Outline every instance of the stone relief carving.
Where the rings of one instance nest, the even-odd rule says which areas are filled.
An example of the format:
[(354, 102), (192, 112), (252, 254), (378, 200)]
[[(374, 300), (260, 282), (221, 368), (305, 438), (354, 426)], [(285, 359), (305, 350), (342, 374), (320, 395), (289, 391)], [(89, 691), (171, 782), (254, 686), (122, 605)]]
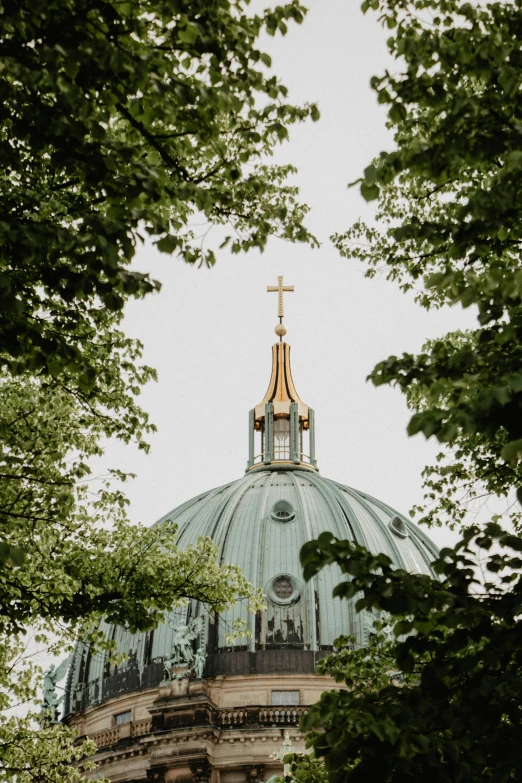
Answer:
[(264, 770), (264, 765), (253, 765), (248, 767), (246, 773), (246, 783), (262, 783)]
[(148, 780), (152, 783), (165, 783), (165, 774), (166, 770), (162, 767), (163, 768), (151, 769), (147, 770), (146, 774)]
[(193, 779), (193, 783), (207, 783), (210, 779), (212, 771), (212, 768), (210, 764), (205, 758), (199, 761), (195, 761), (190, 763), (190, 768), (192, 773)]

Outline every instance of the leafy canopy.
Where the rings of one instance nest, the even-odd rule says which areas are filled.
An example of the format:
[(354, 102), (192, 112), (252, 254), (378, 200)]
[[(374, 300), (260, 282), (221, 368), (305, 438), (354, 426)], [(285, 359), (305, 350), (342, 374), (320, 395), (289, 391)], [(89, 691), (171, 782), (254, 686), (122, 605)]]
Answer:
[[(387, 555), (373, 555), (353, 542), (339, 541), (327, 532), (304, 546), (300, 555), (307, 580), (326, 564), (337, 563), (345, 577), (334, 592), (343, 598), (357, 600), (356, 609), (373, 611), (391, 617), (392, 638), (378, 630), (368, 649), (354, 649), (346, 639), (337, 640), (337, 651), (321, 661), (320, 672), (334, 677), (343, 689), (325, 692), (302, 720), (301, 727), (309, 732), (307, 739), (317, 757), (323, 757), (329, 781), (425, 781), (510, 781), (519, 779), (522, 764), (517, 738), (521, 729), (522, 653), (519, 641), (522, 604), (522, 540), (504, 531), (497, 523), (488, 523), (484, 529), (469, 526), (455, 549), (443, 549), (432, 567), (441, 580), (394, 569)], [(477, 551), (485, 568), (485, 577), (477, 576)], [(304, 774), (305, 783), (314, 778)]]
[(305, 11), (296, 0), (258, 15), (247, 15), (245, 0), (138, 0), (129, 3), (100, 0), (7, 0), (0, 8), (2, 69), (0, 127), (0, 363), (19, 373), (25, 368), (54, 376), (66, 372), (82, 387), (91, 388), (99, 365), (83, 353), (90, 333), (101, 328), (98, 304), (111, 311), (119, 311), (129, 296), (141, 296), (160, 287), (149, 275), (129, 268), (138, 242), (150, 236), (161, 252), (175, 253), (189, 263), (214, 264), (214, 249), (205, 246), (191, 222), (192, 218), (232, 229), (222, 242), (236, 252), (254, 247), (263, 249), (271, 233), (293, 241), (314, 241), (301, 222), (308, 209), (297, 201), (297, 189), (285, 183), (292, 167), (266, 165), (275, 144), (287, 138), (289, 125), (308, 117), (319, 118), (316, 106), (297, 107), (288, 102), (286, 89), (270, 71), (270, 58), (257, 47), (261, 32), (286, 34), (289, 21), (301, 22)]
[[(89, 459), (101, 453), (103, 437), (113, 434), (128, 439), (140, 419), (111, 360), (117, 364), (120, 357), (114, 346), (129, 348), (123, 366), (140, 352), (121, 335), (113, 331), (106, 349), (106, 377), (97, 379), (101, 390), (97, 410), (55, 380), (0, 375), (0, 425), (2, 456), (0, 479), (0, 526), (8, 551), (15, 553), (0, 568), (0, 765), (10, 780), (15, 776), (23, 783), (42, 778), (55, 783), (75, 783), (83, 776), (68, 763), (95, 752), (92, 741), (76, 745), (76, 732), (62, 725), (40, 725), (41, 669), (33, 660), (34, 651), (43, 650), (63, 658), (77, 635), (110, 656), (113, 646), (97, 628), (102, 617), (135, 631), (153, 628), (169, 610), (189, 598), (201, 600), (212, 611), (220, 612), (242, 599), (253, 612), (263, 607), (262, 594), (250, 585), (237, 567), (219, 564), (216, 547), (209, 538), (200, 538), (194, 546), (178, 549), (176, 525), (170, 522), (149, 528), (128, 523), (126, 499), (120, 483), (128, 477), (114, 470), (102, 482), (91, 479)], [(126, 370), (142, 380), (148, 378), (148, 370), (133, 365)], [(121, 412), (121, 418), (101, 414), (104, 397), (110, 413)], [(31, 709), (21, 716), (11, 710), (20, 703)], [(125, 418), (137, 418), (132, 428)]]
[[(390, 357), (376, 366), (371, 377), (375, 384), (393, 383), (406, 393), (415, 412), (409, 426), (409, 434), (421, 433), (457, 448), (459, 469), (452, 468), (455, 483), (472, 482), (470, 471), (486, 483), (487, 489), (502, 495), (519, 479), (518, 460), (522, 456), (520, 346), (522, 339), (520, 245), (522, 234), (522, 204), (519, 191), (522, 151), (518, 128), (522, 115), (518, 86), (522, 79), (522, 60), (518, 44), (522, 22), (521, 2), (482, 5), (438, 0), (367, 2), (363, 7), (379, 10), (382, 23), (394, 31), (387, 45), (405, 68), (399, 74), (373, 78), (372, 85), (381, 103), (389, 106), (389, 123), (395, 132), (396, 150), (384, 152), (366, 169), (360, 184), (364, 197), (377, 200), (376, 226), (358, 222), (345, 233), (332, 238), (342, 255), (367, 262), (369, 277), (382, 270), (405, 290), (415, 289), (418, 301), (427, 308), (458, 304), (478, 310), (479, 328), (430, 342), (419, 356)], [(451, 494), (454, 488), (447, 477), (442, 483)]]
[(218, 612), (241, 598), (255, 611), (262, 598), (235, 567), (218, 564), (214, 545), (207, 538), (180, 552), (173, 524), (147, 529), (129, 524), (121, 482), (128, 477), (115, 469), (99, 487), (90, 474), (90, 459), (102, 453), (104, 439), (114, 437), (147, 450), (147, 437), (154, 428), (137, 401), (142, 385), (156, 376), (152, 369), (141, 364), (142, 345), (125, 337), (120, 328), (125, 301), (160, 290), (159, 282), (131, 267), (138, 244), (146, 240), (191, 264), (214, 264), (216, 251), (199, 236), (197, 224), (218, 227), (218, 242), (235, 252), (264, 248), (270, 234), (292, 241), (316, 242), (302, 223), (307, 211), (288, 179), (293, 167), (269, 165), (269, 156), (293, 123), (319, 116), (315, 105), (293, 106), (258, 42), (262, 33), (285, 35), (290, 22), (301, 23), (305, 11), (296, 0), (258, 15), (247, 13), (247, 0), (138, 0), (129, 3), (110, 0), (6, 0), (0, 8), (2, 75), (0, 90), (0, 635), (0, 766), (4, 774), (23, 783), (43, 778), (51, 783), (79, 780), (81, 772), (67, 763), (93, 751), (92, 743), (74, 746), (74, 733), (62, 725), (37, 728), (38, 706), (22, 718), (11, 711), (16, 704), (38, 702), (40, 670), (30, 659), (29, 627), (41, 646), (60, 654), (77, 633), (103, 647), (97, 628), (101, 616), (136, 630), (151, 628), (172, 608), (190, 596)]

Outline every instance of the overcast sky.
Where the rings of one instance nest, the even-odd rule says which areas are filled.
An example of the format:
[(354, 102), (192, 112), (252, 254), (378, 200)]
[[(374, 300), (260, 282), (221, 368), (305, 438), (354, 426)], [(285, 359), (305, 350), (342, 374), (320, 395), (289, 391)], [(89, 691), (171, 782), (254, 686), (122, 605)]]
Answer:
[[(104, 465), (134, 471), (139, 477), (128, 487), (132, 520), (150, 523), (194, 495), (243, 476), (247, 457), (247, 412), (262, 399), (269, 381), (277, 296), (266, 293), (266, 285), (275, 285), (280, 274), (296, 291), (285, 296), (287, 340), (292, 347), (293, 378), (300, 397), (316, 411), (318, 465), (323, 475), (370, 493), (405, 513), (422, 498), (420, 470), (437, 453), (436, 444), (406, 435), (408, 412), (400, 392), (385, 388), (375, 389), (365, 380), (375, 363), (391, 354), (419, 350), (425, 339), (473, 323), (473, 313), (456, 310), (427, 313), (386, 280), (366, 280), (361, 264), (341, 259), (327, 238), (334, 232), (344, 230), (361, 215), (371, 218), (373, 207), (365, 204), (356, 188), (347, 189), (347, 183), (356, 179), (375, 154), (392, 145), (384, 114), (369, 86), (371, 76), (395, 65), (389, 61), (383, 32), (374, 14), (361, 15), (358, 0), (312, 0), (303, 26), (291, 26), (286, 38), (267, 39), (266, 47), (273, 57), (274, 69), (289, 88), (293, 102), (318, 101), (322, 120), (293, 129), (291, 141), (281, 147), (276, 160), (295, 164), (300, 171), (295, 180), (311, 209), (308, 224), (323, 243), (319, 251), (273, 239), (265, 252), (233, 257), (221, 250), (214, 270), (190, 268), (175, 258), (159, 254), (152, 246), (139, 250), (136, 267), (163, 281), (162, 293), (127, 307), (126, 330), (146, 343), (146, 361), (158, 369), (159, 382), (148, 387), (141, 400), (159, 428), (148, 457), (131, 447), (108, 447)], [(433, 535), (439, 544), (447, 539), (440, 532)]]

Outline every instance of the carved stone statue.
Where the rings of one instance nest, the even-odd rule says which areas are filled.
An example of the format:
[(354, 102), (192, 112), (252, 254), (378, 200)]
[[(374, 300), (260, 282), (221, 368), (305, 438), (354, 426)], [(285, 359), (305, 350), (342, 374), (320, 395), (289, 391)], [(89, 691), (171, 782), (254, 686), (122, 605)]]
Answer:
[(194, 657), (193, 670), (194, 675), (197, 680), (202, 678), (206, 660), (206, 653), (204, 647), (199, 647), (196, 652)]
[(194, 661), (193, 642), (201, 632), (203, 619), (201, 617), (193, 620), (188, 625), (180, 624), (173, 625), (174, 635), (172, 643), (172, 657), (177, 665), (191, 664)]
[(53, 664), (48, 668), (44, 674), (43, 686), (42, 713), (44, 713), (44, 719), (53, 722), (58, 722), (58, 708), (64, 697), (62, 694), (59, 698), (56, 692), (57, 683), (64, 678), (71, 662), (73, 656), (71, 655), (57, 666)]
[(190, 664), (194, 658), (191, 641), (192, 642), (196, 635), (192, 633), (191, 625), (187, 626), (180, 624), (174, 626), (174, 635), (172, 643), (172, 657), (175, 665)]
[(170, 657), (165, 659), (163, 663), (164, 672), (164, 681), (170, 681), (172, 678), (172, 669), (175, 664), (174, 658)]
[(188, 666), (200, 666), (199, 661), (196, 665), (196, 657), (193, 650), (193, 643), (201, 633), (204, 618), (200, 617), (195, 619), (187, 625), (181, 623), (177, 623), (171, 626), (174, 633), (172, 643), (171, 654), (163, 663), (165, 681), (170, 681), (175, 678), (180, 679), (185, 676), (189, 673), (174, 674), (172, 670), (177, 667)]
[(43, 689), (43, 702), (42, 706), (43, 710), (50, 713), (52, 721), (56, 719), (55, 714), (60, 702), (57, 696), (56, 689), (56, 668), (53, 663), (44, 674)]

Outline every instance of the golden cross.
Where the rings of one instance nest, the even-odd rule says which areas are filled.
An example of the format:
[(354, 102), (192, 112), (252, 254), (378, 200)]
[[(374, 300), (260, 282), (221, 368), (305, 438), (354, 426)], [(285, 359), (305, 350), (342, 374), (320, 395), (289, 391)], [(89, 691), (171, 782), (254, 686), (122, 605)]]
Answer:
[(294, 292), (294, 286), (283, 286), (283, 276), (278, 276), (278, 286), (267, 286), (267, 292), (278, 292), (278, 317), (283, 319), (284, 313), (283, 296), (283, 292)]

